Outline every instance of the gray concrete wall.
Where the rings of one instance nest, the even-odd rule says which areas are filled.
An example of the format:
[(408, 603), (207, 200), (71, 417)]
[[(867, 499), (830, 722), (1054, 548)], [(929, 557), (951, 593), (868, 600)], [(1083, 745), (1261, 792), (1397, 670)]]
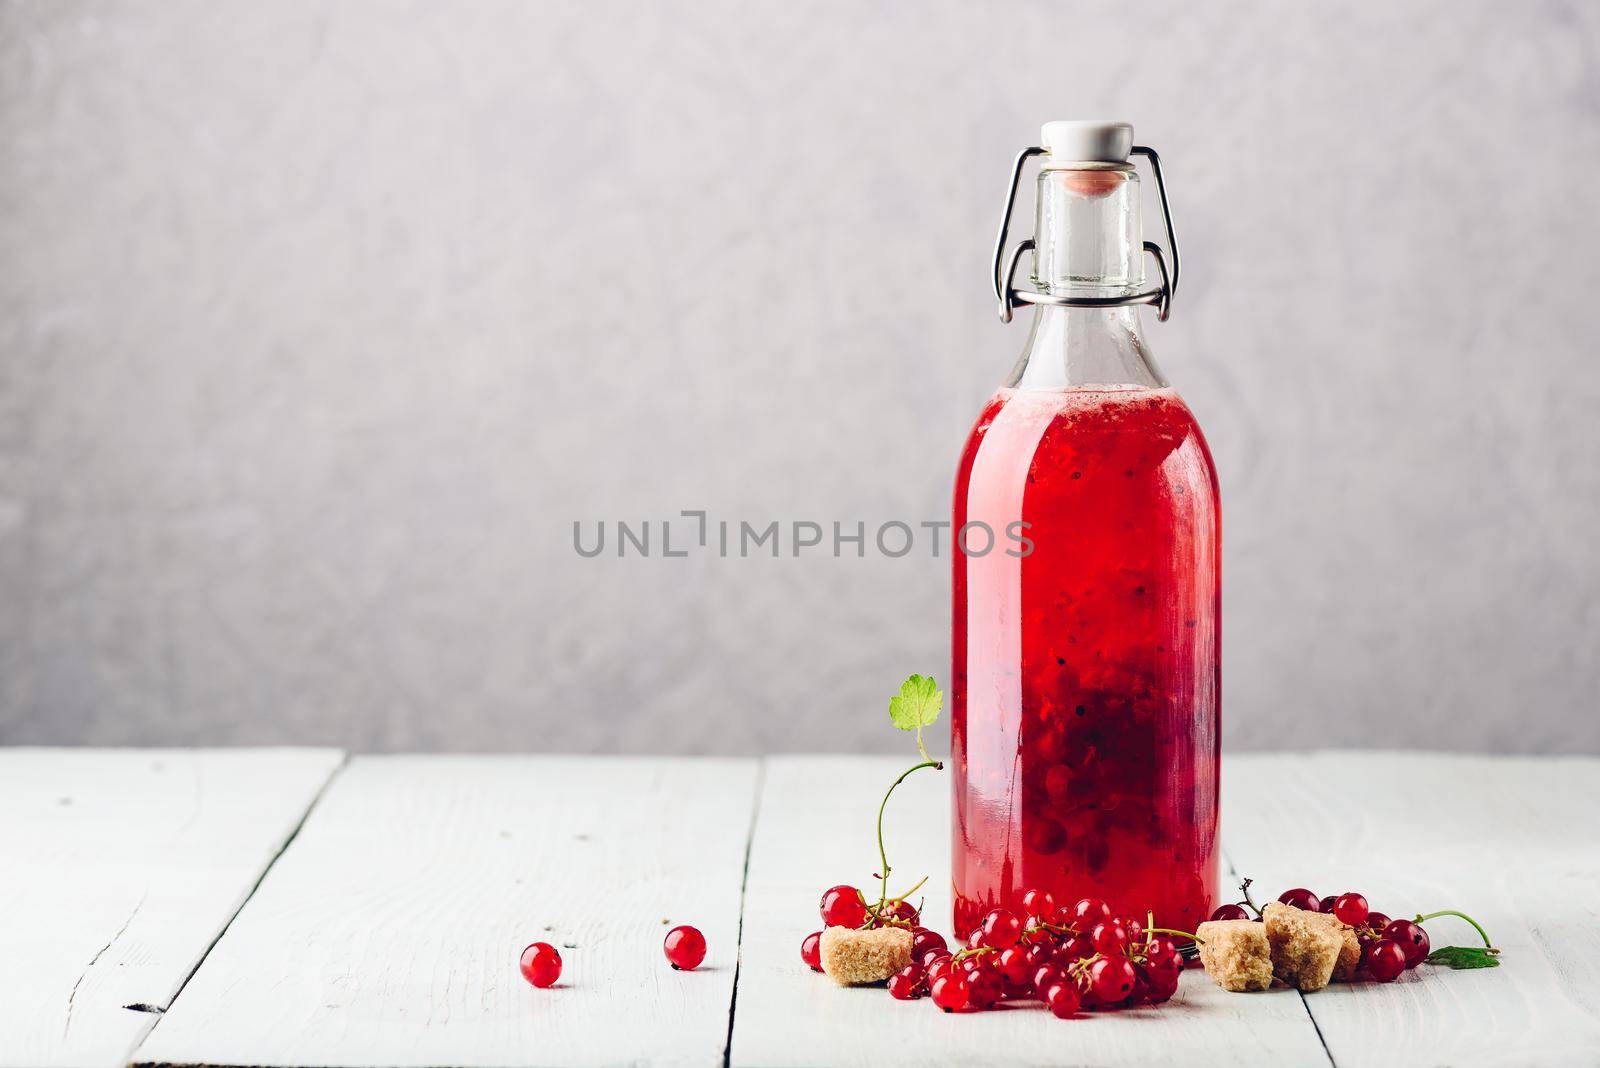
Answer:
[(579, 559), (572, 521), (658, 518), (706, 508), (714, 519), (921, 520), (945, 515), (955, 456), (973, 415), (1010, 366), (1027, 326), (995, 322), (985, 282), (991, 232), (1009, 159), (1047, 117), (1126, 116), (1167, 158), (1188, 270), (1173, 321), (1149, 329), (1163, 365), (1206, 425), (1225, 487), (1225, 741), (1235, 749), (1325, 744), (1599, 752), (1600, 470), (1592, 446), (1600, 397), (1592, 308), (1600, 289), (1600, 9), (1591, 4), (762, 4), (153, 2), (0, 5), (0, 742), (335, 742), (362, 748), (722, 752), (893, 747), (883, 703), (908, 671), (947, 672), (948, 566), (918, 551), (902, 559)]

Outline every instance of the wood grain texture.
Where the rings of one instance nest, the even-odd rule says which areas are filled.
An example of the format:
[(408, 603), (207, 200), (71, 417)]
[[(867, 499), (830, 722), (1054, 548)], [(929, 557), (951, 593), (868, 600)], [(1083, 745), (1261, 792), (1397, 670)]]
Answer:
[[(887, 758), (794, 758), (769, 760), (749, 866), (739, 989), (731, 1055), (733, 1065), (1120, 1064), (1225, 1063), (1231, 1065), (1325, 1065), (1329, 1062), (1300, 998), (1289, 990), (1255, 996), (1227, 994), (1198, 972), (1185, 972), (1179, 994), (1165, 1007), (1058, 1020), (1033, 1003), (980, 1014), (945, 1015), (927, 1001), (895, 1002), (880, 988), (840, 989), (799, 961), (800, 940), (818, 926), (817, 905), (821, 890), (840, 881), (864, 887), (879, 865), (871, 819), (886, 787), (912, 760)], [(930, 875), (924, 910), (929, 923), (949, 932), (949, 774), (921, 771), (897, 790), (885, 820), (895, 886), (903, 888), (925, 873)]]
[(0, 989), (0, 1066), (120, 1066), (176, 994), (294, 830), (342, 758), (336, 750), (94, 750), (0, 749)]
[[(138, 1052), (139, 1062), (246, 1065), (480, 1065), (721, 1064), (726, 1046), (734, 981), (744, 860), (759, 771), (755, 760), (717, 760), (439, 756), (358, 758), (342, 774), (182, 996)], [(710, 944), (706, 965), (692, 974), (671, 971), (660, 949), (667, 922), (698, 925)], [(557, 987), (536, 991), (517, 972), (520, 950), (534, 940), (558, 946), (566, 967)]]
[[(1600, 761), (1578, 758), (1487, 758), (1408, 753), (1237, 756), (1226, 761), (1223, 779), (1224, 840), (1234, 867), (1257, 880), (1258, 899), (1301, 885), (1323, 895), (1358, 889), (1375, 909), (1396, 918), (1453, 907), (1477, 917), (1504, 952), (1500, 968), (1461, 972), (1425, 965), (1391, 984), (1336, 985), (1305, 998), (1335, 1063), (1343, 1068), (1373, 1065), (1600, 1063)], [(1470, 927), (1452, 918), (1427, 923), (1433, 946), (1482, 944)]]

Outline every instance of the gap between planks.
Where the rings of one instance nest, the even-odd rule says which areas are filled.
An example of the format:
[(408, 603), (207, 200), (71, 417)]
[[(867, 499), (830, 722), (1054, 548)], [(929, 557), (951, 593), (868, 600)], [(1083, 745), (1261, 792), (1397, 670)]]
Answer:
[(728, 1026), (723, 1053), (723, 1064), (725, 1068), (731, 1065), (731, 1055), (738, 996), (740, 972), (743, 961), (744, 922), (750, 863), (750, 857), (759, 819), (765, 787), (768, 758), (760, 757), (757, 764), (751, 816), (745, 842), (739, 902), (739, 917), (737, 943), (735, 949), (735, 969), (728, 1014)]
[[(1296, 994), (1314, 1031), (1331, 1068), (1337, 1068), (1337, 1064), (1328, 1045), (1304, 992), (1296, 990)], [(1229, 848), (1224, 844), (1220, 852), (1230, 881), (1228, 886), (1221, 891), (1219, 896), (1226, 897), (1239, 890), (1244, 877), (1240, 875)]]
[[(340, 760), (318, 789), (285, 840), (263, 868), (243, 898), (202, 953), (165, 1006), (136, 1009), (132, 1006), (124, 1007), (134, 1011), (150, 1011), (160, 1017), (170, 1010), (248, 903), (254, 898), (262, 883), (298, 836), (312, 814), (333, 783), (349, 765), (351, 754), (344, 750)], [(140, 1045), (151, 1037), (147, 1032)], [(151, 1031), (160, 1023), (159, 1018)], [(136, 1058), (130, 1056), (129, 1064)]]

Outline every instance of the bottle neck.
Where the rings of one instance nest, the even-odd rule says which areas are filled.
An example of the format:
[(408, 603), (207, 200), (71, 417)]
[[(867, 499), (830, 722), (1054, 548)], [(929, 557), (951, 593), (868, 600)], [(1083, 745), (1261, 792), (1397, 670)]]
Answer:
[[(1142, 239), (1137, 173), (1125, 164), (1089, 168), (1044, 170), (1039, 176), (1033, 281), (1040, 291), (1058, 296), (1124, 296), (1138, 292), (1144, 285)], [(1144, 345), (1139, 307), (1086, 308), (1037, 304), (1024, 352), (1007, 385), (1020, 389), (1107, 388), (1161, 388), (1167, 384)]]
[(1038, 176), (1033, 283), (1042, 291), (1055, 295), (1129, 295), (1143, 287), (1142, 230), (1138, 174), (1130, 165), (1083, 165), (1075, 169), (1044, 169)]

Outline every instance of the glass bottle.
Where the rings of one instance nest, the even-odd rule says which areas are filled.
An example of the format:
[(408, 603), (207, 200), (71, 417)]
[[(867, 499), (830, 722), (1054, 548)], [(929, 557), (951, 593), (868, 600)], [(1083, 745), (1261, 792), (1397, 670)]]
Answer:
[[(1050, 123), (1044, 129), (1044, 147), (1019, 156), (996, 254), (996, 289), (1005, 321), (1018, 301), (1034, 304), (1033, 323), (1019, 363), (981, 412), (962, 452), (955, 488), (954, 530), (977, 524), (1021, 536), (979, 556), (986, 536), (974, 533), (954, 556), (952, 711), (954, 928), (964, 938), (993, 906), (1020, 908), (1024, 891), (1039, 886), (1069, 907), (1082, 896), (1100, 897), (1117, 912), (1191, 931), (1214, 907), (1218, 874), (1220, 527), (1217, 480), (1208, 447), (1191, 413), (1150, 359), (1139, 308), (1154, 303), (1165, 320), (1179, 266), (1157, 156), (1132, 144), (1132, 128), (1122, 123)], [(1035, 240), (1021, 245), (1002, 268), (1010, 206), (1024, 162), (1040, 157)], [(1142, 242), (1138, 174), (1128, 160), (1134, 154), (1149, 158), (1161, 199), (1173, 269), (1170, 280), (1160, 246)], [(1033, 249), (1035, 291), (1015, 291), (1010, 282), (1018, 257)], [(1145, 252), (1160, 266), (1161, 285), (1145, 289)]]

